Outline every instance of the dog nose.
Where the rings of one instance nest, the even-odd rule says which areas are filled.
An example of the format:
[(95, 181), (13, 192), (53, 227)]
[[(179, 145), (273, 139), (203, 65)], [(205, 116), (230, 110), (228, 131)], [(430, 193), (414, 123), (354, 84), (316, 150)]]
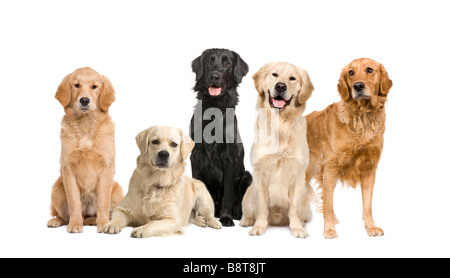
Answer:
[(355, 91), (359, 92), (363, 90), (364, 88), (365, 87), (363, 82), (358, 82), (354, 83), (353, 87), (355, 90)]
[(275, 89), (279, 94), (280, 92), (280, 94), (285, 92), (287, 88), (286, 84), (279, 82), (275, 85)]
[(80, 100), (80, 104), (83, 106), (87, 106), (90, 102), (90, 99), (88, 98), (81, 98)]
[(162, 160), (167, 160), (169, 157), (169, 153), (166, 151), (162, 151), (158, 152), (158, 158)]
[(218, 74), (214, 73), (210, 75), (210, 80), (214, 82), (220, 81), (219, 80), (220, 78)]

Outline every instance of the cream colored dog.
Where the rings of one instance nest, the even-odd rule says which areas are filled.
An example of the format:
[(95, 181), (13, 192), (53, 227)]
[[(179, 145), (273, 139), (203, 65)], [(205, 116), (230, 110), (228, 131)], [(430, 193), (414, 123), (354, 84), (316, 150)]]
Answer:
[(214, 205), (211, 196), (202, 182), (184, 175), (186, 160), (194, 146), (194, 142), (178, 128), (154, 126), (136, 135), (136, 141), (141, 153), (137, 160), (137, 167), (130, 181), (128, 193), (122, 201), (113, 212), (111, 221), (104, 227), (103, 233), (116, 234), (120, 232), (122, 228), (128, 226), (137, 227), (132, 231), (131, 236), (141, 238), (153, 236), (162, 236), (176, 234), (182, 234), (190, 219), (199, 226), (220, 229), (222, 224), (214, 218)]
[[(293, 236), (303, 238), (308, 236), (302, 224), (309, 221), (312, 216), (309, 198), (309, 185), (305, 185), (305, 172), (308, 164), (309, 156), (306, 134), (306, 121), (302, 114), (305, 109), (305, 103), (311, 95), (314, 88), (306, 71), (292, 64), (276, 62), (267, 64), (260, 69), (253, 77), (259, 95), (257, 107), (259, 111), (256, 127), (256, 138), (251, 151), (251, 162), (254, 170), (253, 177), (253, 184), (248, 188), (243, 200), (243, 217), (240, 222), (241, 226), (253, 226), (249, 235), (263, 235), (268, 225), (289, 225)], [(261, 134), (266, 134), (265, 138), (261, 138)], [(260, 119), (266, 117), (266, 122)]]

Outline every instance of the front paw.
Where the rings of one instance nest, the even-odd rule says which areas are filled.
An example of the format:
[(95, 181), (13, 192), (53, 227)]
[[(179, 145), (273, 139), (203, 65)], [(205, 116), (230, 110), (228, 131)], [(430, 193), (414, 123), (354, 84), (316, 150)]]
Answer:
[(260, 226), (256, 226), (257, 225), (253, 226), (253, 227), (249, 233), (249, 234), (253, 236), (258, 235), (263, 235), (265, 233), (266, 227)]
[(80, 223), (74, 221), (70, 221), (68, 227), (67, 226), (67, 231), (70, 233), (82, 233), (83, 231), (83, 226), (82, 222)]
[(382, 229), (375, 226), (374, 227), (366, 228), (366, 231), (369, 237), (383, 236), (384, 235), (384, 231)]
[(221, 218), (220, 216), (220, 221), (222, 224), (222, 226), (229, 227), (230, 227), (234, 226), (234, 222), (233, 221), (230, 217), (226, 216), (222, 216)]
[(116, 234), (120, 233), (121, 229), (119, 226), (115, 225), (110, 222), (109, 222), (102, 228), (103, 233), (108, 234)]
[(305, 228), (297, 227), (295, 228), (291, 228), (292, 235), (295, 237), (300, 238), (304, 238), (308, 237), (308, 235), (304, 229)]
[(145, 226), (141, 226), (134, 229), (133, 230), (131, 233), (131, 237), (136, 238), (143, 238), (150, 237), (151, 235), (147, 230)]

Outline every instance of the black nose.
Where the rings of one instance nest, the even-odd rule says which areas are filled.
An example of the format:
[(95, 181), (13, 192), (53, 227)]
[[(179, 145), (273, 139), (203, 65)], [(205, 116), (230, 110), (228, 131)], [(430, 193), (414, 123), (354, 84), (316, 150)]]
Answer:
[(158, 158), (162, 160), (167, 160), (169, 157), (169, 153), (166, 151), (162, 151), (158, 152)]
[(216, 73), (214, 73), (210, 75), (210, 80), (213, 82), (218, 82), (220, 78), (220, 76)]
[(81, 98), (80, 100), (80, 104), (83, 106), (87, 106), (90, 102), (90, 99), (88, 98)]
[(280, 94), (285, 92), (287, 88), (286, 84), (280, 82), (275, 85), (275, 89), (279, 94), (280, 92)]
[(354, 90), (358, 92), (363, 90), (365, 86), (363, 82), (357, 82), (355, 84), (354, 82), (353, 88), (356, 89)]

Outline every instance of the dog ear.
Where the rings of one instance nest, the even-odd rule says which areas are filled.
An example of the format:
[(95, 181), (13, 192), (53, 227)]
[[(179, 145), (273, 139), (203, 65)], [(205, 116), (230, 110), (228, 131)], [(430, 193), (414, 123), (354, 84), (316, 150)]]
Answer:
[(180, 130), (181, 141), (180, 150), (183, 161), (187, 159), (187, 158), (191, 152), (195, 145), (195, 143), (189, 136), (185, 134)]
[(243, 77), (248, 73), (249, 69), (248, 65), (247, 64), (240, 56), (240, 55), (233, 51), (231, 52), (233, 53), (235, 60), (235, 64), (233, 69), (234, 73), (234, 78), (235, 80), (238, 84), (242, 82)]
[(61, 104), (63, 107), (67, 107), (69, 104), (71, 100), (71, 93), (70, 82), (70, 78), (72, 74), (67, 74), (69, 75), (66, 75), (60, 84), (56, 92), (55, 97)]
[(308, 74), (305, 70), (301, 70), (300, 73), (302, 74), (300, 74), (302, 81), (302, 87), (298, 95), (298, 102), (301, 104), (305, 104), (306, 102), (310, 97), (314, 89), (314, 87), (310, 78)]
[(100, 94), (99, 99), (100, 108), (105, 112), (107, 112), (110, 106), (115, 100), (115, 91), (110, 81), (107, 77), (103, 76), (102, 75), (103, 83), (103, 88)]
[(347, 66), (342, 71), (339, 80), (338, 84), (337, 86), (339, 94), (340, 93), (342, 101), (343, 100), (348, 100), (350, 96), (350, 90), (346, 81)]
[(381, 63), (379, 64), (380, 68), (380, 75), (381, 73), (380, 82), (380, 93), (383, 95), (387, 95), (393, 84), (389, 77), (387, 72), (382, 64)]
[(193, 60), (191, 64), (192, 70), (196, 75), (196, 81), (199, 81), (201, 78), (203, 74), (203, 58), (204, 54), (202, 52), (202, 55), (201, 55), (194, 60)]
[(149, 129), (148, 129), (139, 133), (136, 137), (136, 142), (138, 147), (139, 147), (141, 154), (145, 154), (147, 152), (148, 148), (148, 139), (150, 135)]
[(254, 79), (255, 87), (258, 92), (260, 95), (264, 95), (263, 88), (263, 82), (267, 75), (267, 73), (271, 63), (268, 63), (259, 69), (252, 77)]

